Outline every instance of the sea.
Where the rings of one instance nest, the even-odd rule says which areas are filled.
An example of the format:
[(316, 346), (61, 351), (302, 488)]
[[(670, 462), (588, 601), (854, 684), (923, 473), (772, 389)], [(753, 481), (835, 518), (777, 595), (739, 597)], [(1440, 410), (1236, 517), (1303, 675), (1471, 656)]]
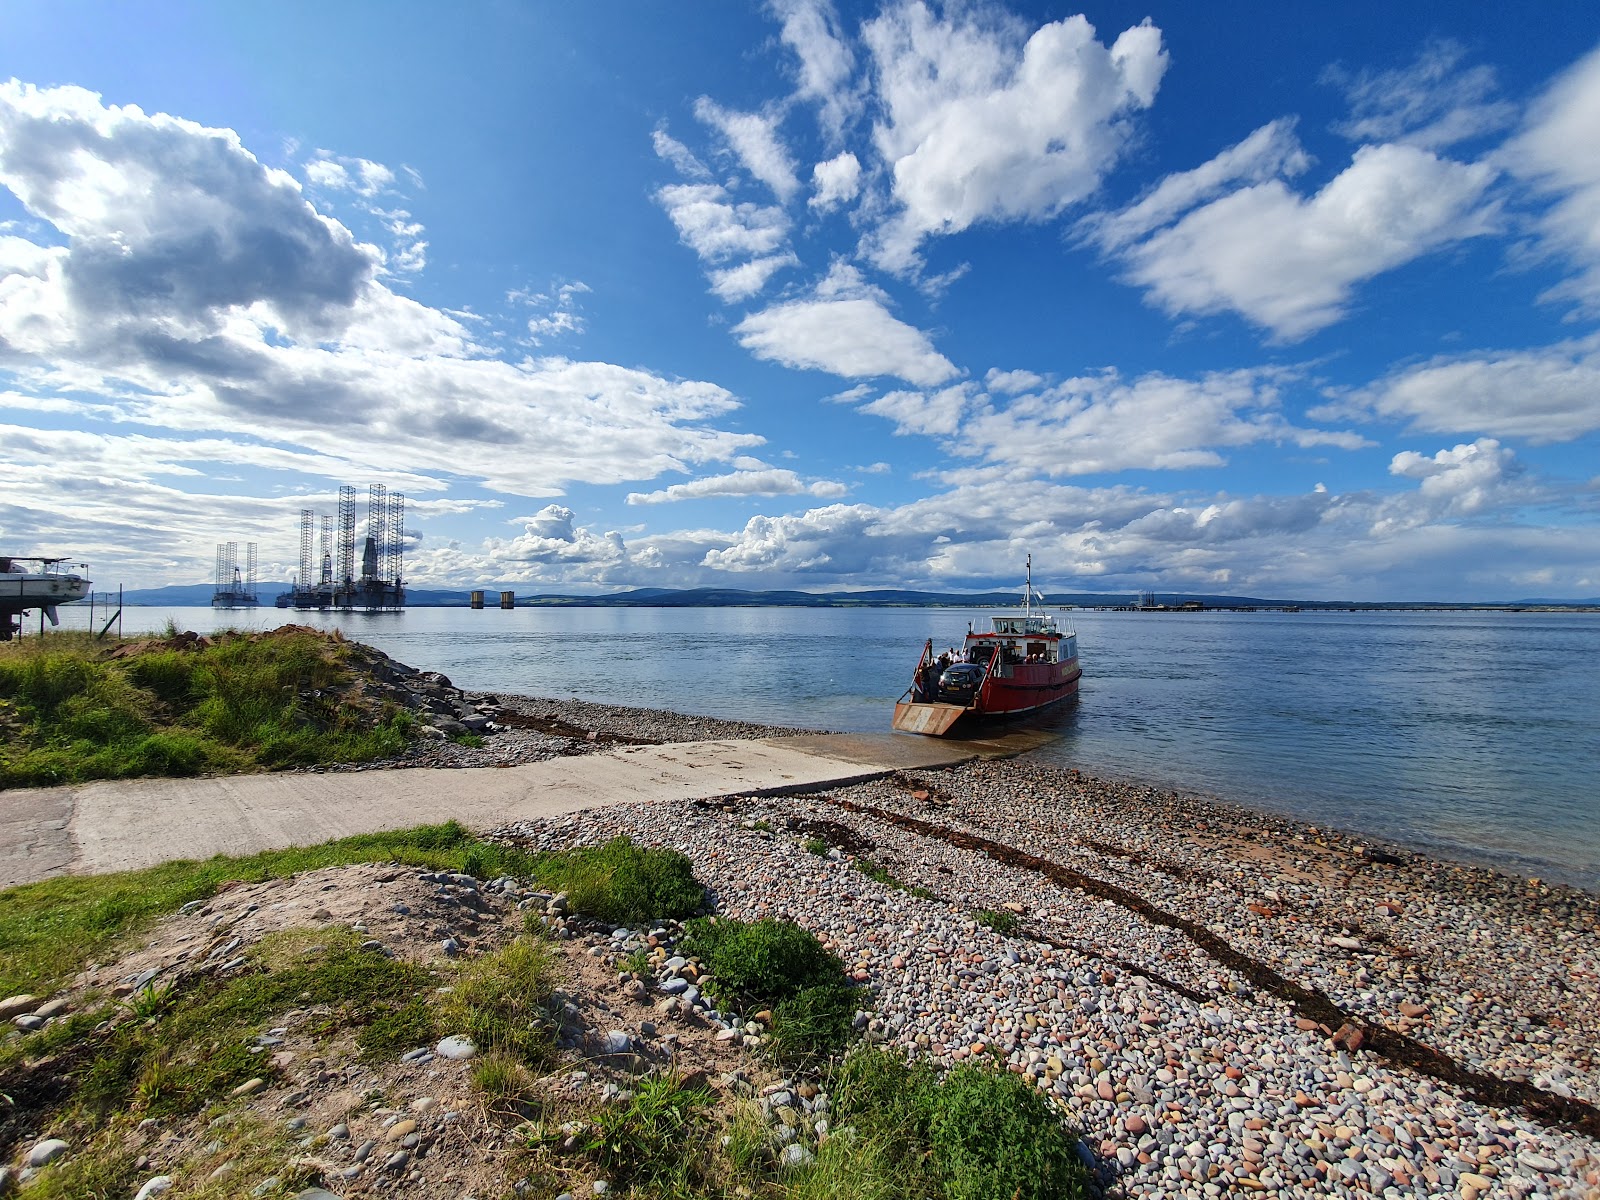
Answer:
[[(1441, 611), (1161, 612), (1070, 610), (1056, 616), (1077, 634), (1084, 673), (1079, 697), (1044, 718), (1056, 739), (1029, 756), (1094, 774), (1198, 794), (1415, 847), (1431, 854), (1600, 891), (1600, 613)], [(819, 730), (884, 731), (927, 638), (939, 649), (959, 644), (970, 622), (984, 629), (995, 609), (909, 608), (420, 608), (373, 614), (129, 607), (122, 613), (123, 633), (270, 627), (289, 622), (337, 629), (418, 668), (441, 671), (462, 688), (654, 708)], [(87, 628), (87, 608), (61, 609), (63, 627)]]

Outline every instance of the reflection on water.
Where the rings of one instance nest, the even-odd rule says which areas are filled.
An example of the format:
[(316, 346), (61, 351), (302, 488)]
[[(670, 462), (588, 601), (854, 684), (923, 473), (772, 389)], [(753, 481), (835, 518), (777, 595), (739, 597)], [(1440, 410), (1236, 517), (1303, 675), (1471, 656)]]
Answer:
[[(1050, 736), (1032, 756), (1093, 772), (1218, 796), (1600, 889), (1600, 636), (1600, 616), (1590, 614), (1140, 613), (1085, 611), (1064, 618), (1077, 628), (1085, 670), (1079, 702), (1056, 709), (1037, 726)], [(958, 645), (970, 619), (986, 626), (990, 610), (725, 608), (721, 609), (420, 609), (384, 614), (227, 613), (204, 609), (128, 609), (125, 629), (264, 627), (290, 621), (340, 629), (418, 667), (442, 671), (465, 687), (662, 708), (783, 725), (849, 731), (886, 730), (894, 699), (905, 689), (924, 640)], [(84, 627), (87, 612), (63, 608), (63, 624)]]

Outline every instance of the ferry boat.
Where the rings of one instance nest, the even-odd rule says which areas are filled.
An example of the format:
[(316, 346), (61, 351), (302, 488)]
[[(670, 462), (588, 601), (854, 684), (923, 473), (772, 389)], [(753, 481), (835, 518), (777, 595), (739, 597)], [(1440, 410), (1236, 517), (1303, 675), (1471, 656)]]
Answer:
[(20, 615), (31, 610), (40, 608), (53, 626), (58, 624), (57, 605), (78, 600), (88, 594), (92, 581), (65, 570), (65, 566), (82, 566), (59, 558), (0, 556), (0, 641), (8, 641), (20, 628)]
[(989, 631), (977, 632), (969, 625), (962, 648), (935, 656), (931, 637), (925, 644), (910, 686), (895, 705), (893, 729), (932, 736), (944, 736), (963, 718), (1015, 716), (1041, 710), (1077, 694), (1081, 674), (1075, 632), (1063, 632), (1032, 589), (1029, 554), (1022, 612), (993, 615)]

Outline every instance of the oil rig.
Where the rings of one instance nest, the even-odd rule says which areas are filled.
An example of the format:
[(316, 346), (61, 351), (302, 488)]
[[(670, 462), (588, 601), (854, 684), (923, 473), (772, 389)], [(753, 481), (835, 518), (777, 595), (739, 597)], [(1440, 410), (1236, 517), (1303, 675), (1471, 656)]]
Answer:
[(246, 548), (246, 564), (242, 573), (238, 563), (238, 544), (232, 541), (217, 544), (214, 593), (211, 602), (212, 607), (226, 609), (258, 607), (257, 584), (257, 542), (248, 542)]
[[(336, 533), (332, 516), (301, 509), (299, 571), (291, 590), (276, 596), (278, 608), (382, 611), (403, 609), (406, 601), (402, 576), (405, 496), (399, 492), (389, 493), (383, 484), (371, 484), (369, 490), (363, 546), (357, 575), (356, 547), (357, 513), (356, 488), (345, 484), (339, 488)], [(315, 541), (320, 521), (320, 555)]]

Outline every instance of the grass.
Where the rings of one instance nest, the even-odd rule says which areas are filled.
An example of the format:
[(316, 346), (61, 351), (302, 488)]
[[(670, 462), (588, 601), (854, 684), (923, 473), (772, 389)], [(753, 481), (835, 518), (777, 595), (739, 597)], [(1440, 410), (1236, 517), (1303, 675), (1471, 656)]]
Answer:
[(713, 976), (712, 993), (717, 1002), (748, 1012), (769, 1009), (774, 1013), (767, 1044), (774, 1055), (787, 1065), (814, 1062), (841, 1053), (851, 1041), (853, 1017), (858, 1007), (858, 992), (848, 984), (842, 963), (809, 932), (793, 924), (768, 919), (750, 923), (718, 917), (688, 922), (684, 950), (699, 956)]
[(796, 1200), (820, 1200), (824, 1197), (902, 1198), (916, 1200), (1062, 1200), (1085, 1196), (1089, 1178), (1076, 1153), (1077, 1133), (1067, 1128), (1049, 1102), (1014, 1075), (991, 1066), (962, 1064), (942, 1078), (926, 1063), (909, 1064), (894, 1052), (862, 1048), (848, 1055), (835, 1073), (832, 1086), (836, 1104), (832, 1127), (840, 1134), (819, 1148), (816, 1165), (787, 1193)]
[(830, 851), (827, 842), (817, 837), (813, 836), (807, 838), (803, 844), (805, 849), (811, 853), (820, 857), (826, 857)]
[(868, 859), (858, 858), (854, 863), (856, 870), (871, 879), (885, 886), (925, 899), (935, 899), (934, 893), (918, 885), (908, 885), (898, 879), (885, 869)]
[(976, 922), (1006, 936), (1014, 935), (1021, 928), (1021, 919), (1017, 914), (1008, 910), (993, 910), (981, 909), (975, 911), (973, 915)]
[(712, 1127), (703, 1117), (712, 1104), (712, 1092), (702, 1084), (684, 1086), (675, 1072), (640, 1078), (628, 1103), (597, 1111), (584, 1150), (613, 1184), (637, 1189), (645, 1194), (678, 1194), (704, 1179), (711, 1154)]
[(465, 963), (450, 992), (439, 1001), (439, 1027), (467, 1035), (481, 1051), (527, 1066), (540, 1066), (548, 1060), (554, 1049), (552, 1034), (546, 1026), (546, 1009), (556, 978), (552, 952), (545, 942), (523, 938), (494, 953)]
[(204, 646), (168, 641), (110, 659), (106, 645), (85, 634), (62, 634), (0, 645), (0, 787), (45, 786), (99, 779), (253, 771), (323, 763), (368, 761), (400, 753), (412, 733), (410, 711), (355, 702), (350, 644), (337, 637), (299, 628), (260, 633), (222, 632)]

